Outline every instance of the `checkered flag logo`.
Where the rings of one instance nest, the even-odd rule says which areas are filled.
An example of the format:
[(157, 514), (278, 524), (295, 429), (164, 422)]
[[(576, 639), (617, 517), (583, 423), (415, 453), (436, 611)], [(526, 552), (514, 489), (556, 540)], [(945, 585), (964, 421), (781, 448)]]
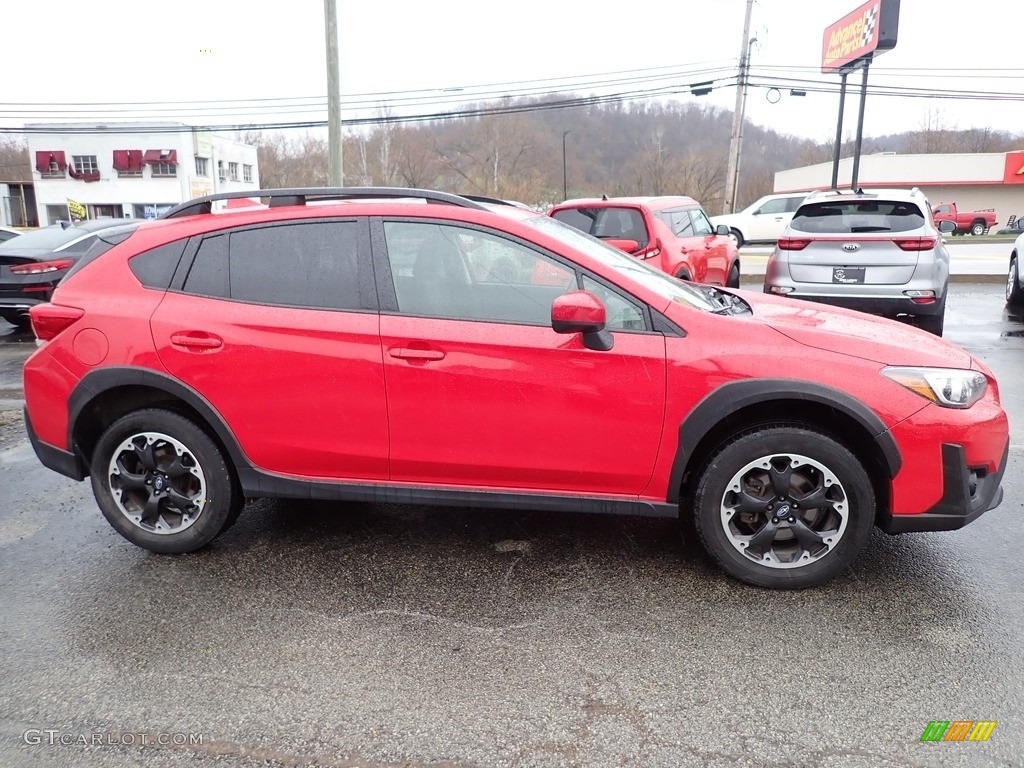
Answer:
[(865, 12), (861, 46), (862, 48), (870, 44), (873, 39), (877, 22), (879, 6), (877, 4)]

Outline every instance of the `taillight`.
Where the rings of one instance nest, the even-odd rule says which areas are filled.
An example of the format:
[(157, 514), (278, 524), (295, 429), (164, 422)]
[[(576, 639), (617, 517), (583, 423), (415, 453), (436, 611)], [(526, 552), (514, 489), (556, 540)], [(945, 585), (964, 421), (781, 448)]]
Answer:
[(901, 250), (908, 251), (922, 251), (934, 249), (937, 239), (929, 237), (916, 237), (914, 238), (908, 238), (894, 239), (893, 241)]
[(47, 273), (60, 271), (68, 269), (74, 264), (74, 259), (61, 259), (52, 261), (40, 262), (36, 262), (14, 265), (10, 267), (10, 273), (17, 275), (30, 275)]
[(808, 246), (812, 241), (811, 239), (793, 238), (780, 238), (777, 243), (779, 250), (786, 250), (797, 251), (802, 250)]
[(80, 308), (64, 306), (46, 303), (37, 305), (30, 308), (29, 313), (34, 334), (40, 340), (44, 341), (52, 339), (78, 321), (86, 313)]

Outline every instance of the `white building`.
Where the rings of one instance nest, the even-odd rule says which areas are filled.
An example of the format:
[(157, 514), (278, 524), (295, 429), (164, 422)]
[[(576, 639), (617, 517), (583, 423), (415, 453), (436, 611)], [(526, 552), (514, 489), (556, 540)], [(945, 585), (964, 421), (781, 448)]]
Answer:
[[(1024, 216), (1024, 150), (1002, 153), (925, 154), (904, 154), (886, 153), (862, 156), (858, 174), (858, 186), (866, 190), (874, 188), (920, 188), (933, 206), (943, 203), (956, 203), (961, 210), (995, 209), (998, 225), (1005, 224), (1011, 215)], [(775, 175), (774, 189), (777, 193), (831, 188), (833, 165), (829, 162), (780, 172)], [(852, 158), (841, 159), (838, 176), (838, 188), (849, 188), (852, 177)]]
[(193, 198), (219, 192), (259, 190), (257, 147), (238, 142), (226, 136), (178, 123), (135, 123), (92, 126), (78, 124), (34, 124), (26, 125), (39, 225), (48, 225), (69, 217), (69, 200), (85, 206), (88, 218), (154, 218), (168, 208)]

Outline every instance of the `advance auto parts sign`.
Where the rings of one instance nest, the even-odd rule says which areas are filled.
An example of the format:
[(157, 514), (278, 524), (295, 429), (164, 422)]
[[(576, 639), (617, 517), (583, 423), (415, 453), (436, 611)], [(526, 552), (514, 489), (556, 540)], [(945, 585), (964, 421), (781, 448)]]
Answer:
[(897, 41), (900, 0), (871, 0), (826, 29), (823, 37), (822, 72), (826, 74), (848, 72), (856, 68), (865, 60), (871, 60), (876, 52), (882, 52), (894, 48)]

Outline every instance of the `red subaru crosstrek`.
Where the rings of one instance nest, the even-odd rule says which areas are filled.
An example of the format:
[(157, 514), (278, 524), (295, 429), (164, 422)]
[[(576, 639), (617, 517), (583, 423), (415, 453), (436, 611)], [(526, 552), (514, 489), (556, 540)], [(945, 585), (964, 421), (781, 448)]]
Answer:
[(890, 533), (957, 529), (998, 504), (1008, 448), (1007, 422), (991, 371), (965, 351), (934, 336), (892, 321), (788, 299), (676, 280), (556, 219), (511, 206), (418, 189), (263, 190), (270, 207), (212, 213), (212, 200), (253, 193), (228, 193), (181, 205), (158, 220), (109, 233), (30, 315), (40, 345), (24, 366), (26, 421), (35, 452), (45, 465), (79, 481), (89, 476), (102, 513), (122, 536), (148, 550), (178, 554), (204, 546), (236, 520), (247, 497), (285, 497), (465, 505), (499, 509), (565, 510), (681, 517), (725, 571), (751, 584), (787, 588), (817, 585), (847, 568), (876, 525)]
[(740, 262), (737, 248), (726, 226), (714, 227), (700, 204), (694, 199), (683, 196), (596, 198), (565, 201), (551, 208), (548, 215), (599, 238), (662, 271), (680, 279), (736, 288), (740, 287)]

